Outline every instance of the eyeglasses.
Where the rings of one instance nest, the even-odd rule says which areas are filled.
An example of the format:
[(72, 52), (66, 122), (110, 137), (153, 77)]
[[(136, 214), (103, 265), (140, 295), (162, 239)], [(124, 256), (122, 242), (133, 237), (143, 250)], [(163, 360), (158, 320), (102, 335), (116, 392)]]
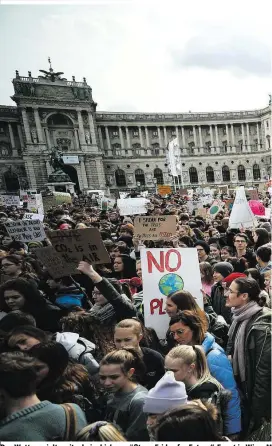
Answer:
[(181, 329), (179, 329), (175, 331), (170, 331), (170, 334), (173, 338), (175, 335), (175, 334), (179, 337), (183, 334), (185, 330)]

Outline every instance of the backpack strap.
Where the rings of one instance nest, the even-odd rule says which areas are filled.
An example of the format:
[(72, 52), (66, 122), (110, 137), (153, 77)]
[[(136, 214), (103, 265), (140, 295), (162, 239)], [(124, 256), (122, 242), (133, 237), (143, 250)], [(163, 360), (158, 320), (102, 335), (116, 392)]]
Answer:
[(66, 426), (63, 440), (66, 441), (72, 441), (74, 440), (76, 436), (77, 424), (77, 418), (75, 410), (71, 404), (67, 403), (63, 404), (61, 404), (65, 412), (66, 420)]

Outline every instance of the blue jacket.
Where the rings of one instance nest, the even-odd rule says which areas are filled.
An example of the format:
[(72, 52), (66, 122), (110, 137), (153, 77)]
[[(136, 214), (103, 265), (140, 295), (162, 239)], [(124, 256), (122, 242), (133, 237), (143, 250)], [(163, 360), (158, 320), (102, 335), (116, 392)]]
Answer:
[(224, 351), (215, 341), (214, 337), (210, 333), (206, 333), (202, 346), (205, 352), (210, 372), (213, 377), (219, 381), (224, 388), (232, 392), (232, 397), (228, 404), (227, 417), (225, 424), (224, 434), (228, 435), (240, 432), (241, 430), (241, 416), (240, 399), (231, 364)]

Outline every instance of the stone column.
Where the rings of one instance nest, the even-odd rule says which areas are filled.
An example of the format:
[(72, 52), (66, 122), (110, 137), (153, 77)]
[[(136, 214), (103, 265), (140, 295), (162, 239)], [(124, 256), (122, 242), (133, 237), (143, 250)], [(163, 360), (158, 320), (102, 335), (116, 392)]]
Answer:
[(161, 149), (164, 147), (161, 134), (161, 130), (159, 126), (157, 127), (158, 133), (159, 145)]
[(121, 149), (122, 149), (126, 148), (124, 146), (124, 140), (123, 135), (122, 128), (120, 125), (119, 130), (119, 137), (121, 144)]
[(246, 124), (247, 140), (247, 148), (250, 153), (251, 151), (250, 136), (249, 129), (249, 125), (247, 122)]
[(74, 128), (74, 136), (75, 140), (76, 150), (79, 150), (80, 148), (78, 134), (78, 132), (76, 128)]
[(105, 125), (106, 138), (107, 142), (108, 150), (111, 150), (111, 145), (109, 135), (108, 127), (106, 126)]
[(199, 126), (199, 134), (200, 148), (203, 148), (203, 143), (201, 130), (201, 126)]
[(186, 148), (185, 133), (184, 128), (185, 127), (181, 126), (182, 139), (182, 143), (183, 149), (187, 149)]
[(34, 117), (37, 131), (38, 139), (39, 143), (44, 143), (43, 132), (41, 125), (41, 123), (38, 108), (36, 107), (34, 107)]
[(80, 144), (81, 146), (85, 146), (86, 144), (83, 121), (81, 111), (80, 109), (77, 109), (78, 122), (79, 126), (79, 138)]
[(49, 176), (52, 172), (53, 170), (51, 166), (49, 161), (46, 161), (46, 166), (47, 174), (48, 178)]
[(259, 123), (257, 122), (256, 126), (257, 124), (257, 147), (259, 151), (261, 147), (260, 144), (260, 134), (259, 127)]
[(180, 139), (178, 126), (176, 126), (176, 133), (177, 141), (180, 148), (181, 146)]
[(88, 118), (90, 131), (91, 139), (91, 144), (96, 145), (97, 145), (95, 130), (93, 118), (92, 112), (88, 111)]
[(164, 135), (165, 147), (166, 148), (168, 144), (167, 135), (167, 131), (165, 126), (163, 126)]
[(31, 144), (32, 142), (30, 130), (27, 114), (26, 109), (24, 108), (22, 108), (22, 117), (24, 128), (26, 139), (26, 143), (27, 143)]
[(126, 133), (127, 147), (127, 148), (131, 148), (131, 143), (130, 139), (129, 130), (127, 126), (125, 128)]
[(24, 148), (24, 142), (21, 128), (20, 124), (17, 124), (17, 129), (19, 137), (21, 149), (23, 150)]
[(232, 152), (235, 153), (236, 153), (236, 143), (235, 139), (234, 128), (233, 124), (231, 124), (231, 134), (232, 144), (231, 142), (232, 148)]
[(84, 161), (84, 158), (82, 157), (80, 157), (80, 166), (82, 181), (83, 189), (88, 189), (88, 182), (86, 172)]
[(218, 130), (217, 125), (215, 125), (215, 129), (216, 143), (216, 147), (219, 148), (219, 143)]
[(245, 139), (244, 128), (243, 123), (241, 124), (242, 134), (243, 147), (243, 151), (245, 148)]
[(194, 140), (195, 148), (197, 148), (197, 140), (196, 129), (194, 125), (193, 127), (193, 134)]
[(142, 149), (144, 147), (143, 143), (143, 139), (141, 130), (141, 126), (138, 127), (139, 131), (140, 145)]
[(45, 130), (47, 145), (50, 150), (51, 148), (51, 140), (49, 130), (46, 126)]
[(98, 133), (100, 145), (102, 151), (104, 152), (104, 146), (103, 141), (102, 130), (100, 126), (98, 128)]
[(12, 156), (18, 156), (18, 154), (15, 144), (14, 136), (12, 126), (10, 122), (8, 122), (8, 125), (10, 138), (12, 150)]
[(145, 127), (146, 142), (146, 148), (148, 149), (150, 147), (149, 138), (148, 129), (146, 125)]
[(211, 143), (211, 147), (214, 148), (214, 144), (213, 133), (213, 129), (211, 124), (210, 127), (210, 131)]
[(26, 164), (26, 170), (28, 174), (29, 184), (31, 189), (36, 189), (37, 187), (36, 179), (35, 174), (32, 158), (28, 158), (25, 160)]
[(226, 130), (227, 145), (229, 148), (230, 144), (229, 133), (228, 124), (225, 124)]

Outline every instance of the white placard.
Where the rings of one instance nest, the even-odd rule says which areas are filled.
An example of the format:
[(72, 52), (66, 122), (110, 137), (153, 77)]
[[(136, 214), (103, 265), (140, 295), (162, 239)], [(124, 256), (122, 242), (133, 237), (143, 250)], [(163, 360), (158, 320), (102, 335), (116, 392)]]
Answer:
[(29, 194), (23, 197), (23, 202), (27, 202), (27, 206), (28, 210), (32, 213), (36, 213), (36, 212), (40, 214), (44, 214), (43, 200), (41, 194)]
[(24, 242), (37, 241), (41, 241), (45, 239), (46, 235), (41, 221), (37, 220), (16, 220), (16, 221), (5, 223), (5, 226), (8, 233), (13, 239), (19, 241)]
[(71, 156), (64, 156), (62, 157), (64, 165), (65, 164), (79, 164), (79, 158), (78, 156), (74, 156), (70, 155)]
[(251, 209), (248, 203), (246, 198), (244, 186), (240, 186), (242, 187), (237, 188), (235, 198), (231, 212), (229, 220), (229, 228), (241, 229), (242, 228), (253, 228), (257, 226), (258, 222)]
[(125, 199), (118, 199), (117, 202), (117, 206), (119, 209), (121, 217), (122, 216), (128, 215), (145, 214), (147, 213), (147, 205), (150, 201), (150, 200), (143, 198), (129, 198)]
[(140, 249), (141, 257), (143, 287), (143, 296), (145, 319), (145, 326), (154, 328), (159, 338), (164, 340), (169, 324), (169, 318), (164, 309), (167, 296), (172, 292), (183, 289), (191, 293), (200, 307), (203, 308), (203, 298), (200, 290), (202, 287), (197, 252), (196, 248), (158, 248), (154, 249)]
[(7, 195), (0, 195), (0, 205), (4, 206), (9, 207), (13, 206), (20, 207), (20, 198), (19, 196)]
[(38, 220), (42, 222), (43, 222), (44, 218), (44, 215), (43, 214), (31, 213), (25, 213), (23, 219), (24, 220)]

